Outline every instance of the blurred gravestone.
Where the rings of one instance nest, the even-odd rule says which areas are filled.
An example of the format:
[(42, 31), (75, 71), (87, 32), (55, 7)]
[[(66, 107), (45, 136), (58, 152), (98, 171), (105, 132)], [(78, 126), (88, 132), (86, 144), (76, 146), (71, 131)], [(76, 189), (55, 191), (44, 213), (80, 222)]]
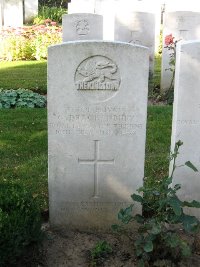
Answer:
[[(182, 200), (189, 201), (196, 200), (200, 201), (200, 145), (200, 89), (200, 77), (199, 73), (200, 67), (200, 41), (189, 41), (187, 42), (183, 42), (178, 46), (177, 55), (175, 83), (174, 94), (175, 92), (173, 111), (172, 137), (171, 142), (171, 150), (173, 150), (176, 142), (180, 139), (183, 143), (183, 146), (181, 146), (177, 160), (176, 165), (177, 166), (183, 165), (185, 162), (190, 161), (196, 166), (199, 172), (195, 172), (186, 166), (177, 168), (174, 174), (174, 184), (181, 184), (181, 189), (179, 193)], [(200, 209), (189, 209), (190, 214), (197, 216), (200, 220)]]
[(103, 18), (101, 15), (93, 14), (82, 13), (78, 14), (74, 14), (64, 15), (62, 20), (63, 30), (63, 42), (69, 41), (80, 40), (103, 40)]
[(174, 37), (174, 41), (181, 41), (196, 40), (200, 39), (200, 12), (182, 11), (179, 11), (175, 12), (171, 12), (164, 14), (163, 36), (162, 62), (161, 83), (161, 89), (162, 91), (166, 91), (170, 86), (172, 79), (173, 73), (170, 69), (169, 60), (170, 62), (170, 55), (173, 51), (167, 49), (165, 43), (165, 37), (170, 34)]
[(23, 1), (21, 0), (4, 0), (3, 10), (3, 14), (4, 26), (20, 27), (23, 26)]

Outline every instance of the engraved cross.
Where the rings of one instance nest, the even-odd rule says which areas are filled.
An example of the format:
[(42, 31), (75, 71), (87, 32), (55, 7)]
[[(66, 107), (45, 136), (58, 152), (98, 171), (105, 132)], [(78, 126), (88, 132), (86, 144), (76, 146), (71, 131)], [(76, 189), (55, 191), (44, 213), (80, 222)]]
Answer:
[(94, 198), (98, 198), (99, 197), (98, 182), (99, 175), (98, 174), (98, 165), (109, 164), (114, 164), (114, 159), (108, 160), (104, 159), (106, 160), (99, 159), (99, 140), (94, 140), (94, 159), (79, 159), (78, 157), (78, 163), (81, 164), (89, 164), (94, 166), (94, 192), (92, 197)]

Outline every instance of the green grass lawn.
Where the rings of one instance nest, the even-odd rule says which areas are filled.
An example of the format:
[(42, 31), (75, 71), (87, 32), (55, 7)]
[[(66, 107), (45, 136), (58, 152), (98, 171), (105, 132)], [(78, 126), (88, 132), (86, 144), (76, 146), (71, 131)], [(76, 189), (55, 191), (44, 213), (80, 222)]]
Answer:
[[(0, 180), (7, 180), (22, 184), (31, 189), (34, 194), (39, 194), (40, 198), (42, 201), (42, 209), (46, 208), (48, 204), (47, 167), (47, 118), (46, 109), (16, 109), (14, 110), (1, 110), (0, 115)], [(170, 143), (172, 107), (168, 106), (153, 106), (148, 108), (147, 140), (146, 145), (146, 159), (145, 176), (148, 177), (147, 182), (150, 183), (154, 183), (156, 179), (158, 179), (168, 174), (168, 156), (170, 145)]]
[(34, 91), (39, 93), (46, 94), (47, 88), (47, 62), (45, 61), (15, 61), (11, 62), (3, 61), (1, 62), (0, 63), (0, 88), (7, 89), (17, 89), (19, 88), (30, 89)]
[(14, 110), (1, 110), (0, 115), (0, 180), (16, 182), (24, 185), (34, 193), (39, 194), (42, 201), (42, 206), (43, 208), (47, 207), (47, 124), (47, 118), (46, 109), (16, 109)]

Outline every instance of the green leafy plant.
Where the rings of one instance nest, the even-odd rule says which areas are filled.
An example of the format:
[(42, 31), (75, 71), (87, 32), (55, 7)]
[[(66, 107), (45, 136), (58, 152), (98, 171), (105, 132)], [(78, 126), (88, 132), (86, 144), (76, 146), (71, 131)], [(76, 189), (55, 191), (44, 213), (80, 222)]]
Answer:
[[(162, 179), (160, 183), (159, 187), (152, 186), (148, 187), (142, 187), (137, 190), (140, 194), (135, 194), (131, 195), (132, 200), (141, 204), (145, 210), (146, 216), (138, 214), (134, 215), (132, 213), (134, 205), (133, 204), (126, 208), (119, 211), (118, 218), (122, 224), (112, 226), (113, 230), (121, 231), (125, 231), (124, 225), (126, 225), (133, 221), (139, 223), (138, 234), (138, 238), (134, 243), (136, 256), (139, 260), (139, 266), (145, 266), (146, 262), (150, 263), (159, 260), (171, 259), (172, 261), (176, 263), (184, 257), (188, 257), (191, 253), (191, 249), (187, 242), (179, 235), (175, 226), (180, 226), (188, 233), (196, 233), (199, 229), (200, 224), (198, 219), (196, 217), (185, 214), (183, 208), (185, 207), (196, 208), (200, 208), (200, 202), (193, 200), (192, 202), (182, 201), (177, 197), (177, 192), (181, 187), (180, 183), (173, 185), (173, 175), (176, 168), (176, 160), (179, 153), (179, 148), (183, 143), (179, 140), (175, 146), (174, 152), (170, 154), (173, 162), (173, 166), (171, 175)], [(190, 168), (194, 171), (198, 171), (192, 163), (188, 160), (184, 165)]]
[(32, 108), (41, 108), (46, 106), (46, 97), (34, 92), (30, 90), (23, 89), (19, 89), (15, 90), (11, 89), (12, 90), (0, 90), (0, 109), (3, 108), (8, 108), (6, 109), (13, 108), (27, 108), (25, 107)]
[(33, 21), (35, 22), (39, 19), (41, 22), (42, 20), (45, 21), (46, 19), (50, 19), (58, 23), (61, 23), (62, 21), (62, 15), (66, 14), (67, 12), (68, 11), (64, 8), (60, 6), (61, 7), (57, 7), (55, 6), (51, 7), (44, 5), (39, 7), (38, 17)]
[(96, 266), (102, 263), (107, 256), (112, 253), (112, 249), (110, 245), (105, 241), (101, 241), (97, 243), (95, 247), (91, 250), (90, 254), (91, 260), (91, 266)]
[(0, 187), (0, 266), (7, 266), (14, 265), (19, 258), (25, 253), (27, 247), (31, 244), (38, 244), (42, 239), (41, 224), (41, 220), (39, 204), (36, 195), (33, 195), (24, 188), (24, 187), (11, 183), (0, 182)]

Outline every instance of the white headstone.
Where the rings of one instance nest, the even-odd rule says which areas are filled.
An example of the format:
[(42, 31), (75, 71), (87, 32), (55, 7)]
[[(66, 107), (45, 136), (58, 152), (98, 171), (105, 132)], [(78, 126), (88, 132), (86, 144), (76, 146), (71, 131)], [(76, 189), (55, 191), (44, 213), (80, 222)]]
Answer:
[[(117, 222), (117, 214), (120, 208), (132, 203), (130, 196), (135, 190), (143, 184), (144, 168), (145, 143), (148, 78), (148, 48), (122, 43), (91, 41), (81, 41), (79, 42), (70, 42), (50, 47), (48, 57), (48, 111), (49, 183), (50, 217), (51, 225), (55, 227), (76, 228), (80, 230), (109, 229), (111, 224)], [(141, 206), (134, 206), (134, 212), (141, 212)]]
[(172, 73), (169, 69), (170, 65), (169, 64), (171, 51), (166, 48), (165, 41), (165, 37), (170, 34), (172, 34), (175, 39), (173, 40), (183, 40), (181, 41), (195, 40), (200, 39), (200, 13), (198, 12), (182, 11), (172, 12), (166, 13), (164, 17), (163, 34), (163, 40), (162, 63), (162, 69), (161, 86), (161, 90), (165, 92), (168, 88), (169, 89), (172, 78)]
[(180, 0), (163, 0), (165, 3), (165, 10), (166, 12), (183, 11), (194, 11), (199, 12), (200, 10), (200, 8), (199, 1), (195, 0), (186, 1)]
[(134, 44), (142, 45), (148, 47), (150, 51), (150, 70), (151, 74), (153, 74), (154, 68), (154, 62), (155, 40), (155, 15), (151, 13), (141, 12), (136, 12), (129, 10), (125, 10), (125, 12), (122, 12), (122, 10), (118, 10), (116, 14), (115, 21), (115, 40), (118, 41), (122, 41)]
[(95, 6), (95, 13), (103, 16), (103, 39), (113, 41), (114, 39), (114, 21), (115, 15), (116, 1), (114, 0), (97, 0)]
[(101, 15), (93, 14), (82, 13), (78, 14), (75, 14), (63, 15), (62, 19), (63, 31), (63, 42), (69, 41), (80, 40), (103, 40), (103, 18)]
[(36, 17), (38, 14), (38, 0), (24, 0), (24, 9), (25, 19), (25, 23), (28, 23), (33, 21), (34, 17)]
[(95, 0), (74, 0), (74, 1), (72, 0), (71, 3), (68, 4), (68, 14), (77, 13), (94, 13), (95, 5)]
[[(187, 167), (181, 167), (176, 169), (174, 175), (174, 183), (183, 185), (180, 191), (180, 198), (187, 201), (197, 200), (200, 201), (200, 129), (200, 72), (199, 74), (200, 66), (200, 41), (187, 41), (189, 42), (184, 42), (178, 47), (177, 52), (176, 74), (175, 83), (174, 96), (173, 119), (172, 132), (171, 147), (172, 151), (176, 143), (179, 139), (183, 142), (183, 146), (181, 146), (180, 151), (176, 165), (178, 166), (183, 164), (188, 161), (191, 161), (197, 168), (199, 172), (195, 172)], [(189, 213), (196, 216), (200, 219), (200, 209), (191, 209)]]
[(4, 26), (20, 27), (23, 26), (23, 7), (22, 0), (4, 0), (4, 8), (3, 12), (4, 22)]

